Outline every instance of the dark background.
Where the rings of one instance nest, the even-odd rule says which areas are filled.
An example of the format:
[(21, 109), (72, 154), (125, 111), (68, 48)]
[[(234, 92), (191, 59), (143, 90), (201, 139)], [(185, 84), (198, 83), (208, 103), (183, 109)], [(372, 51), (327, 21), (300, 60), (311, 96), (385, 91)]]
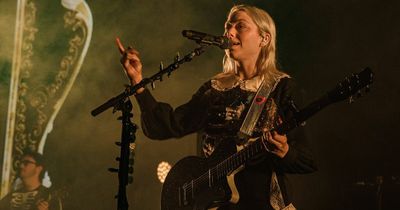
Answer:
[[(118, 114), (112, 114), (110, 110), (94, 118), (90, 115), (90, 111), (107, 100), (123, 91), (123, 84), (129, 83), (119, 63), (119, 54), (114, 40), (118, 35), (126, 46), (131, 45), (140, 51), (146, 77), (156, 73), (160, 60), (169, 65), (178, 50), (182, 56), (197, 46), (179, 35), (183, 29), (191, 29), (214, 34), (222, 34), (224, 22), (231, 6), (235, 4), (244, 3), (257, 6), (268, 11), (276, 22), (278, 43), (278, 61), (282, 69), (296, 79), (303, 94), (303, 101), (310, 102), (332, 88), (345, 77), (368, 66), (375, 72), (375, 80), (370, 93), (351, 104), (343, 102), (330, 106), (308, 121), (306, 128), (319, 168), (318, 173), (291, 176), (297, 209), (321, 210), (352, 209), (376, 209), (376, 177), (383, 176), (383, 209), (395, 209), (400, 203), (396, 199), (400, 190), (400, 171), (397, 154), (400, 150), (399, 136), (400, 124), (399, 104), (400, 88), (396, 80), (400, 75), (400, 26), (400, 3), (396, 1), (359, 0), (315, 1), (225, 1), (221, 0), (207, 1), (170, 1), (120, 0), (116, 1), (92, 0), (87, 2), (93, 13), (94, 27), (91, 45), (79, 76), (55, 122), (53, 131), (49, 134), (44, 153), (50, 161), (50, 173), (54, 185), (67, 187), (70, 192), (66, 205), (70, 209), (116, 209), (117, 176), (108, 172), (106, 168), (118, 166), (114, 160), (119, 151), (114, 144), (120, 137), (120, 122), (116, 120)], [(131, 209), (159, 209), (161, 186), (155, 173), (159, 161), (175, 162), (185, 156), (196, 154), (196, 136), (191, 135), (179, 140), (159, 142), (146, 139), (140, 129), (137, 133), (137, 144), (133, 185), (128, 185), (128, 198)], [(177, 106), (187, 101), (199, 86), (221, 70), (223, 52), (216, 48), (210, 48), (200, 57), (182, 66), (152, 92), (158, 100)], [(2, 63), (2, 77), (8, 76), (6, 70), (10, 68), (7, 60)], [(134, 122), (139, 123), (139, 112), (133, 97), (135, 109)], [(2, 108), (6, 107), (2, 99)]]

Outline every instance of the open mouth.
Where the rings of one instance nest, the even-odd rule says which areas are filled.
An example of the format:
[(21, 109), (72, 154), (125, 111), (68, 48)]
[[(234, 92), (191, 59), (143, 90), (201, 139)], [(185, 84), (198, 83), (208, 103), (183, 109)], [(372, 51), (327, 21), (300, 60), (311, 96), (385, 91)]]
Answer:
[(242, 44), (238, 41), (235, 41), (231, 40), (231, 48), (234, 48), (232, 47), (237, 48), (234, 46), (239, 46)]
[(240, 42), (238, 41), (232, 41), (232, 45), (236, 46), (234, 45), (240, 45)]

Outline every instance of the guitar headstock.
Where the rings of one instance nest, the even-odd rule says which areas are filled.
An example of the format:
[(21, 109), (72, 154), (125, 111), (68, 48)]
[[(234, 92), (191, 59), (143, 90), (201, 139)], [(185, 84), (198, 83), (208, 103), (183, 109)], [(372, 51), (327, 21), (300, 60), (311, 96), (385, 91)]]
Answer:
[(373, 79), (373, 75), (374, 75), (371, 69), (367, 67), (362, 71), (356, 74), (354, 74), (350, 77), (347, 77), (341, 82), (332, 90), (327, 93), (328, 97), (332, 103), (341, 101), (346, 99), (348, 97), (351, 103), (354, 99), (354, 96), (360, 97), (361, 95), (361, 90), (365, 88), (365, 92), (369, 92), (370, 88), (371, 83), (372, 85)]

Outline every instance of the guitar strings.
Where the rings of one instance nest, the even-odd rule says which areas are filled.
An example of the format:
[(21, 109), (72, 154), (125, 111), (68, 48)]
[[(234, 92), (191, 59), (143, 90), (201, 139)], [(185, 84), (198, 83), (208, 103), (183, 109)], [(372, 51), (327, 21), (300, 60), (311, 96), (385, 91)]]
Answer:
[(241, 165), (249, 158), (263, 149), (262, 140), (260, 141), (258, 140), (248, 145), (245, 149), (241, 150), (223, 161), (207, 171), (197, 178), (183, 184), (182, 188), (186, 191), (192, 190), (192, 191), (200, 185), (207, 183), (213, 184), (212, 180), (214, 180), (215, 174), (217, 181), (233, 170), (230, 168), (235, 168)]

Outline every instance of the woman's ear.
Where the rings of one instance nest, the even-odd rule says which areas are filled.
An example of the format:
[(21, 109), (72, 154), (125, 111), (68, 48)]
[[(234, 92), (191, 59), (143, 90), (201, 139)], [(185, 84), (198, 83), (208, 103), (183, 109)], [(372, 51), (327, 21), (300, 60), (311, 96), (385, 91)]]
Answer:
[(262, 39), (260, 45), (262, 47), (263, 47), (269, 44), (271, 35), (269, 33), (265, 33), (262, 37)]

